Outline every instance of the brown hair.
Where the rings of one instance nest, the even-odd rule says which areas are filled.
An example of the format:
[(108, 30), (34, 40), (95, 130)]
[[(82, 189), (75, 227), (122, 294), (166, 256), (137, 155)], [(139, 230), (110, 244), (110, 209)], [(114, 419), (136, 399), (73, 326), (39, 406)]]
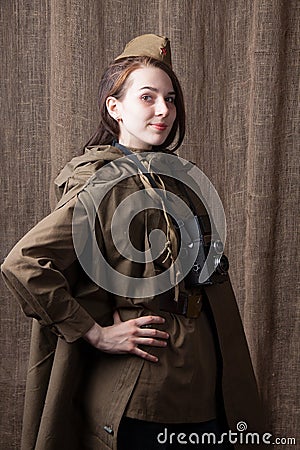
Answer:
[(169, 147), (175, 140), (175, 146), (169, 150), (175, 151), (182, 143), (185, 133), (185, 112), (183, 96), (180, 84), (175, 74), (171, 68), (163, 62), (150, 57), (142, 56), (138, 57), (131, 57), (123, 58), (113, 62), (104, 73), (100, 82), (99, 91), (99, 99), (100, 121), (98, 128), (94, 134), (87, 143), (86, 146), (99, 145), (107, 145), (112, 144), (113, 140), (118, 139), (119, 133), (119, 124), (109, 114), (106, 107), (106, 101), (107, 97), (112, 96), (119, 99), (125, 94), (125, 83), (131, 73), (142, 67), (154, 67), (162, 69), (171, 79), (175, 93), (176, 117), (171, 130), (163, 145), (152, 147), (157, 150)]

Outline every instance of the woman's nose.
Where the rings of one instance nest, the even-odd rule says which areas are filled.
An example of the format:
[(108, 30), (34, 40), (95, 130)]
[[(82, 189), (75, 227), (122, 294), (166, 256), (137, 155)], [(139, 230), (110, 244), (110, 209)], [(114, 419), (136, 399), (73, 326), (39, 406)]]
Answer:
[(156, 112), (155, 110), (156, 115), (162, 116), (164, 117), (168, 116), (169, 112), (169, 108), (167, 102), (163, 99), (159, 100), (158, 99), (156, 106)]

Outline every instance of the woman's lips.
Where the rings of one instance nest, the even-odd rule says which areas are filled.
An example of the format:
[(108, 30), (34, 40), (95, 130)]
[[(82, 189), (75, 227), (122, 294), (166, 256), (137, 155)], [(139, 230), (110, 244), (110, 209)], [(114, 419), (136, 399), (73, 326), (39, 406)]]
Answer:
[(163, 123), (154, 123), (150, 125), (153, 125), (151, 126), (160, 131), (164, 131), (167, 127), (167, 125)]

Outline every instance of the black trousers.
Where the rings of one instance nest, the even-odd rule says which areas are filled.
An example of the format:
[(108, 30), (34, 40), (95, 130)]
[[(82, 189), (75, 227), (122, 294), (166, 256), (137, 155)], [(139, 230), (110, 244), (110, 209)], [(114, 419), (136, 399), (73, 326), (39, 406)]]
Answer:
[(118, 450), (180, 450), (205, 449), (210, 450), (214, 449), (223, 450), (233, 448), (227, 442), (220, 442), (226, 438), (222, 439), (222, 433), (226, 433), (227, 430), (219, 424), (217, 420), (193, 424), (164, 424), (133, 419), (124, 417), (121, 421), (118, 434)]

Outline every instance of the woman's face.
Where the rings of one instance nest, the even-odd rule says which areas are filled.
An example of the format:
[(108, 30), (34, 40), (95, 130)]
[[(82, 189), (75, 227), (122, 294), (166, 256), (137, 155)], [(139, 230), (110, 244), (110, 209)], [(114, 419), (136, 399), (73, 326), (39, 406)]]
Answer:
[(110, 113), (114, 117), (118, 119), (120, 129), (119, 142), (126, 146), (140, 149), (149, 150), (154, 146), (161, 145), (167, 138), (171, 130), (176, 117), (175, 94), (171, 80), (167, 74), (161, 69), (153, 67), (145, 67), (136, 70), (127, 78), (125, 89), (125, 94), (121, 99), (117, 100), (111, 97), (107, 101), (107, 106)]

